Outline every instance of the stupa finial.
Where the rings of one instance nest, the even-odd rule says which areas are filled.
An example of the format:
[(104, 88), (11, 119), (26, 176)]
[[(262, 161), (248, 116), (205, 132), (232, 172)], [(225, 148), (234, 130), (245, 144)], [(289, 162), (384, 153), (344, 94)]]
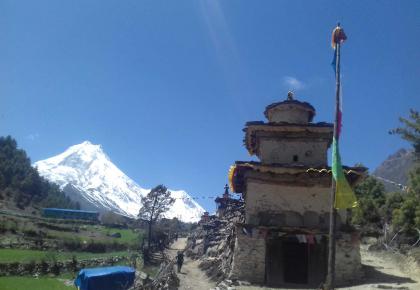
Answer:
[(224, 188), (225, 189), (224, 193), (224, 197), (229, 197), (229, 186), (226, 184)]
[(292, 91), (288, 91), (287, 98), (287, 100), (293, 100), (294, 98), (294, 93)]

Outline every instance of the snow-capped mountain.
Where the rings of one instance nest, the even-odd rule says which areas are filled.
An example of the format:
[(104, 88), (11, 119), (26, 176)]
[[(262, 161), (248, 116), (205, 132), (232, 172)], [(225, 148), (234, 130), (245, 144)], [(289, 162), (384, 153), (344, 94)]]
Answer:
[[(110, 210), (120, 214), (132, 217), (136, 217), (141, 206), (141, 197), (147, 194), (150, 190), (141, 187), (132, 180), (113, 164), (100, 145), (95, 145), (88, 141), (86, 141), (80, 144), (69, 147), (66, 151), (56, 156), (33, 163), (41, 175), (50, 181), (56, 183), (74, 200), (80, 202), (82, 208), (87, 209), (96, 209), (101, 211)], [(185, 222), (197, 222), (205, 210), (189, 196), (186, 192), (181, 190), (175, 191), (170, 190), (175, 202), (166, 215), (167, 218), (176, 217)]]

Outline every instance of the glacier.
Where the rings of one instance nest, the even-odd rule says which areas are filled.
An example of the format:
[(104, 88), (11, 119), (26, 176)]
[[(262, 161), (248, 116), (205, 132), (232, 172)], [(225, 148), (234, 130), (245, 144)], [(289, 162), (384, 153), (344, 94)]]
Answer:
[[(35, 162), (33, 166), (37, 168), (40, 175), (50, 181), (59, 185), (62, 190), (74, 200), (80, 202), (82, 208), (87, 209), (96, 209), (100, 211), (110, 211), (130, 217), (135, 218), (141, 207), (141, 197), (147, 194), (150, 190), (140, 186), (120, 170), (117, 166), (113, 164), (100, 145), (93, 144), (89, 141), (84, 142), (70, 147), (62, 153), (53, 157)], [(170, 190), (175, 202), (165, 215), (166, 219), (175, 217), (184, 222), (197, 222), (205, 210), (186, 192), (182, 190)]]

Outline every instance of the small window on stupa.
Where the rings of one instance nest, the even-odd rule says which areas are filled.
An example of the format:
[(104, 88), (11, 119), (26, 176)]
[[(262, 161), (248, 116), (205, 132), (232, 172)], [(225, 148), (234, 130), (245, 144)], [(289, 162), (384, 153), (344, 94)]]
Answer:
[(298, 162), (298, 155), (293, 155), (293, 160), (294, 162)]

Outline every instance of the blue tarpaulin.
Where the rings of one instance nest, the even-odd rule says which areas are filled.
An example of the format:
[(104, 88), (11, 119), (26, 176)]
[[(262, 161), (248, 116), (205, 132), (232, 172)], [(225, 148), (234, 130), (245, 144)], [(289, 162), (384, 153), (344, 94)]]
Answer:
[(134, 282), (135, 275), (135, 271), (133, 268), (124, 266), (115, 266), (113, 267), (108, 267), (92, 268), (82, 269), (79, 273), (77, 277), (74, 282), (75, 286), (79, 287), (80, 290), (125, 290), (132, 286)]

